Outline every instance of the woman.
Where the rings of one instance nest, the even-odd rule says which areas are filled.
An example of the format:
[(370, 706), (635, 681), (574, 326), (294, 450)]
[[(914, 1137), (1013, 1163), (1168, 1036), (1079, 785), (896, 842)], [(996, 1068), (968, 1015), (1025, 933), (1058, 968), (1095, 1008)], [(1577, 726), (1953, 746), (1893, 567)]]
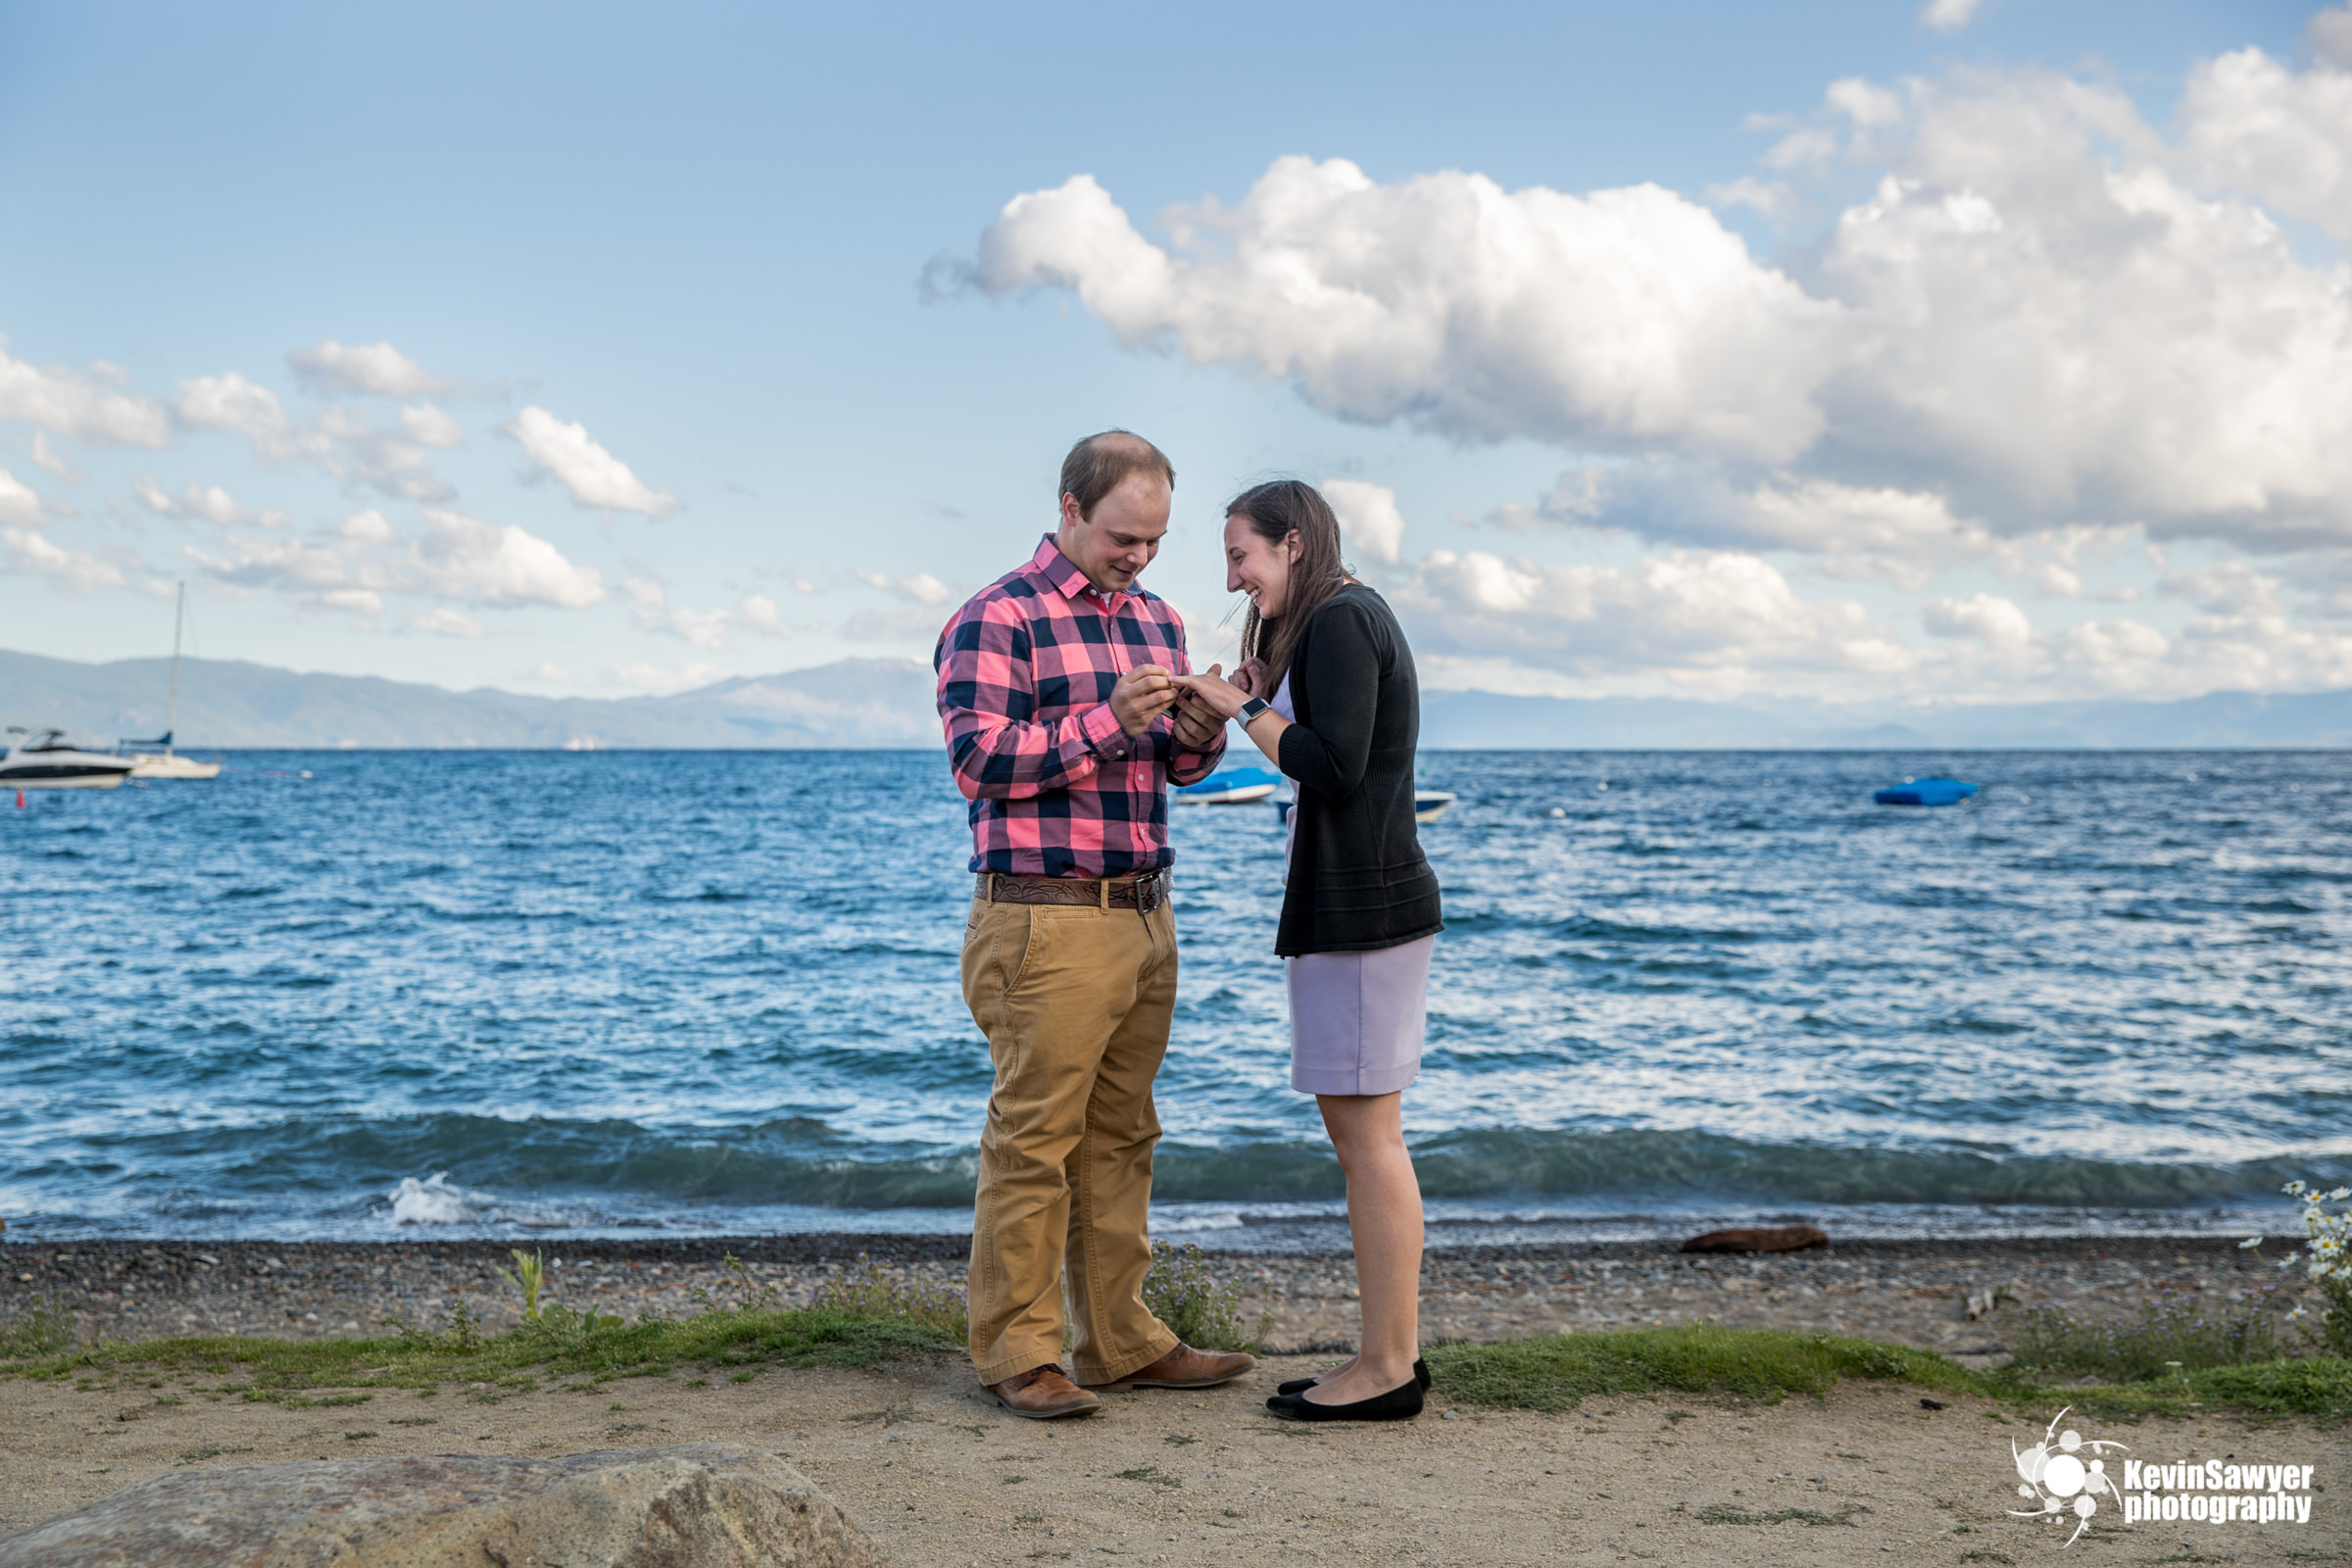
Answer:
[(1421, 1196), (1401, 1132), (1400, 1094), (1418, 1073), (1431, 952), (1441, 925), (1439, 885), (1418, 845), (1413, 812), (1418, 708), (1414, 662), (1396, 620), (1379, 595), (1347, 574), (1335, 514), (1308, 484), (1284, 480), (1251, 488), (1229, 504), (1224, 534), (1229, 588), (1251, 598), (1234, 681), (1217, 669), (1178, 680), (1186, 703), (1242, 722), (1247, 735), (1296, 785), (1277, 952), (1285, 957), (1293, 1028), (1293, 1088), (1315, 1095), (1346, 1177), (1363, 1320), (1358, 1355), (1320, 1378), (1286, 1384), (1268, 1404), (1279, 1413), (1305, 1420), (1381, 1420), (1418, 1415), (1428, 1375), (1417, 1353), (1418, 1284), (1423, 1237)]

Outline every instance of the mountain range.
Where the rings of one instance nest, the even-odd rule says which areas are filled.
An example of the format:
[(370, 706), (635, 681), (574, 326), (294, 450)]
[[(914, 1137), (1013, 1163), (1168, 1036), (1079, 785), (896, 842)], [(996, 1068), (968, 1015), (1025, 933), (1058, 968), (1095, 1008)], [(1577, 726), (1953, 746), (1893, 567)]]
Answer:
[[(930, 668), (912, 660), (852, 660), (767, 676), (736, 678), (667, 697), (553, 700), (483, 688), (464, 692), (389, 679), (294, 672), (242, 662), (183, 660), (178, 729), (180, 749), (826, 749), (931, 748), (941, 744)], [(1918, 709), (1842, 707), (1807, 700), (1559, 699), (1474, 692), (1424, 692), (1422, 743), (1429, 749), (1684, 750), (2188, 749), (2338, 749), (2352, 747), (2352, 689), (2300, 695), (2219, 693), (2168, 703), (2110, 700)], [(86, 742), (158, 734), (165, 724), (171, 662), (154, 658), (92, 664), (0, 650), (0, 713), (10, 725), (56, 726)]]

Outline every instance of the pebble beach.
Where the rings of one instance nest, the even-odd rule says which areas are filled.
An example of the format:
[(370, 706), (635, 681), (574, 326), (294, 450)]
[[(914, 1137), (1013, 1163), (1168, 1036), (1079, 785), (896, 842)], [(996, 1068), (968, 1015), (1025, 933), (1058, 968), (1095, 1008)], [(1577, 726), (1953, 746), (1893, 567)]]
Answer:
[[(1731, 1256), (1682, 1253), (1667, 1242), (1433, 1249), (1424, 1264), (1423, 1340), (1486, 1342), (1560, 1332), (1700, 1323), (1838, 1333), (1930, 1348), (1969, 1365), (1994, 1366), (2009, 1354), (2002, 1326), (2020, 1306), (2057, 1300), (2087, 1316), (2126, 1314), (2159, 1292), (2222, 1297), (2280, 1279), (2227, 1238), (2146, 1237), (2018, 1240), (1841, 1240), (1805, 1251)], [(80, 1342), (217, 1335), (303, 1338), (380, 1336), (399, 1323), (423, 1332), (443, 1326), (457, 1303), (493, 1331), (518, 1321), (519, 1296), (497, 1272), (512, 1265), (511, 1244), (490, 1242), (313, 1243), (80, 1241), (55, 1244), (13, 1242), (0, 1250), (0, 1319), (44, 1300), (71, 1311)], [(824, 1281), (869, 1257), (905, 1284), (961, 1286), (967, 1245), (960, 1237), (806, 1235), (662, 1241), (569, 1242), (546, 1248), (545, 1301), (622, 1316), (675, 1318), (756, 1298), (802, 1306)], [(1347, 1255), (1211, 1252), (1211, 1269), (1241, 1292), (1245, 1321), (1264, 1323), (1264, 1346), (1275, 1354), (1352, 1350), (1356, 1320), (1352, 1262)], [(1968, 1297), (1989, 1291), (2000, 1304), (1972, 1319)]]

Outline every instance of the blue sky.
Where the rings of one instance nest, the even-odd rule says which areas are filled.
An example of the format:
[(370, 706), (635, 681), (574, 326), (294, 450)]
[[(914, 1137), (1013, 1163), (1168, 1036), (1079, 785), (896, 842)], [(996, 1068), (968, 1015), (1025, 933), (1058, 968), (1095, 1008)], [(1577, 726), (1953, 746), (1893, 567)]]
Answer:
[[(1159, 440), (1180, 468), (1175, 535), (1149, 576), (1213, 651), (1227, 607), (1213, 544), (1223, 496), (1271, 471), (1341, 481), (1361, 568), (1400, 606), (1432, 683), (1565, 692), (1793, 693), (1910, 701), (2352, 685), (2352, 417), (2345, 248), (2352, 198), (2352, 15), (2308, 4), (1933, 5), (900, 9), (20, 6), (0, 11), (0, 185), (14, 235), (0, 251), (0, 641), (26, 651), (96, 661), (166, 649), (171, 582), (188, 580), (201, 654), (464, 686), (609, 696), (865, 656), (923, 657), (952, 601), (1017, 562), (1051, 520), (1053, 470), (1074, 435), (1120, 423)], [(1213, 204), (1188, 250), (1163, 214)]]

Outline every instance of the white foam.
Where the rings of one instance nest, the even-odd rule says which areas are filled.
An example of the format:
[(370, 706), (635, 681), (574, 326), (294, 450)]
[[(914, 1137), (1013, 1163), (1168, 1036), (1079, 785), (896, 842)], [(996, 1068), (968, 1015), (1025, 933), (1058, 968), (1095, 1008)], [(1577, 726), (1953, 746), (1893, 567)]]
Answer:
[(475, 1216), (464, 1191), (449, 1184), (446, 1172), (437, 1172), (420, 1181), (415, 1177), (404, 1177), (387, 1196), (392, 1205), (392, 1220), (397, 1225), (433, 1225), (466, 1223)]

